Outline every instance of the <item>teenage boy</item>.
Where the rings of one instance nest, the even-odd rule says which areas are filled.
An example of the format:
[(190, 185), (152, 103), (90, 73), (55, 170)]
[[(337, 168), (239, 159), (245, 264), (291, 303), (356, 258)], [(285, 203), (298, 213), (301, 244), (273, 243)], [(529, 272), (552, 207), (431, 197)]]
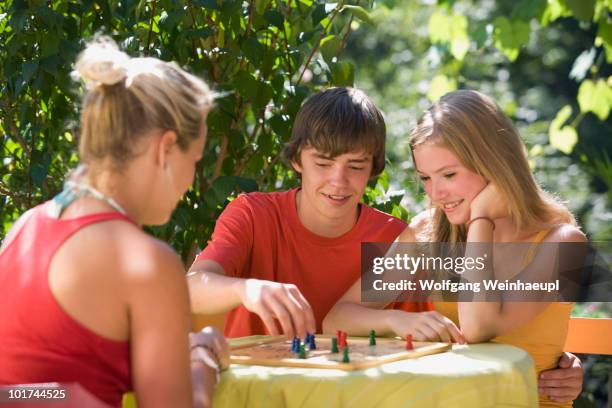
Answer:
[(385, 124), (382, 115), (370, 99), (361, 91), (349, 88), (332, 88), (313, 95), (303, 106), (296, 117), (291, 138), (283, 153), (301, 178), (301, 188), (283, 192), (243, 194), (232, 201), (217, 220), (212, 239), (190, 268), (189, 281), (193, 312), (216, 313), (232, 310), (227, 317), (225, 334), (229, 337), (268, 333), (304, 336), (306, 332), (321, 332), (321, 322), (331, 307), (360, 276), (360, 243), (369, 241), (392, 242), (406, 226), (402, 221), (360, 203), (368, 181), (382, 172), (385, 164)]
[[(229, 337), (268, 333), (304, 336), (305, 332), (320, 333), (322, 320), (333, 305), (360, 276), (360, 242), (392, 242), (406, 226), (402, 221), (360, 203), (368, 181), (382, 172), (385, 164), (385, 124), (381, 113), (363, 92), (353, 88), (331, 88), (315, 94), (306, 101), (296, 117), (291, 138), (283, 153), (301, 179), (301, 188), (283, 192), (242, 194), (229, 204), (218, 219), (210, 242), (191, 267), (188, 278), (193, 313), (209, 314), (229, 312), (224, 333)], [(574, 368), (552, 370), (547, 373), (556, 379), (540, 385), (568, 394), (581, 388), (582, 370), (578, 359), (567, 354), (561, 362)], [(427, 304), (403, 303), (401, 309), (414, 312), (427, 310)]]

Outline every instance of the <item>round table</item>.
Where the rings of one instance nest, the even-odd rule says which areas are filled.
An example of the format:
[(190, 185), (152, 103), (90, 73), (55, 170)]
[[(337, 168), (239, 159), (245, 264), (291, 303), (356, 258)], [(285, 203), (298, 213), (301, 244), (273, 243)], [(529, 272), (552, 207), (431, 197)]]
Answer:
[[(521, 349), (501, 344), (484, 343), (468, 345), (454, 345), (452, 351), (408, 360), (398, 361), (363, 370), (346, 372), (341, 370), (233, 365), (223, 373), (215, 392), (214, 408), (259, 407), (460, 407), (532, 407), (538, 404), (537, 382), (533, 362), (529, 355)], [(232, 339), (234, 345), (242, 339)]]

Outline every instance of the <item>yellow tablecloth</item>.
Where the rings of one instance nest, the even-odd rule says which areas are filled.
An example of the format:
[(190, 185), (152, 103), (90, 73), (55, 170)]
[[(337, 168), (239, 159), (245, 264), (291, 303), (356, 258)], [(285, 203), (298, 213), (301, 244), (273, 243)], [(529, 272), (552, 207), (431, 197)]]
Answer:
[[(216, 389), (214, 400), (214, 408), (262, 407), (477, 407), (537, 407), (537, 383), (532, 360), (525, 351), (511, 346), (485, 343), (466, 346), (454, 346), (452, 351), (410, 360), (399, 361), (360, 371), (347, 372), (339, 370), (231, 365), (230, 369), (224, 372)], [(232, 339), (233, 344), (239, 343), (242, 339)]]

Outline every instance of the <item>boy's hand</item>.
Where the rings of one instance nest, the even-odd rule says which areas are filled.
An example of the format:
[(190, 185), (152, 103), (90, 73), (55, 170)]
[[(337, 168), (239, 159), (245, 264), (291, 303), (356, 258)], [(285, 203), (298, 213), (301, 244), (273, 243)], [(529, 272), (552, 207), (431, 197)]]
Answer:
[(564, 352), (559, 361), (559, 368), (548, 370), (541, 373), (538, 379), (538, 389), (540, 394), (548, 396), (550, 400), (563, 403), (570, 402), (577, 398), (581, 394), (583, 379), (583, 370), (581, 361), (574, 355), (570, 353)]
[(454, 323), (446, 317), (435, 311), (411, 313), (402, 311), (392, 316), (389, 322), (390, 327), (397, 335), (404, 337), (408, 334), (412, 335), (414, 340), (419, 341), (429, 341), (456, 342), (462, 344), (466, 342), (464, 336)]
[(315, 319), (310, 305), (295, 285), (255, 279), (247, 279), (244, 284), (244, 288), (240, 293), (241, 302), (248, 310), (258, 315), (262, 320), (270, 334), (275, 335), (279, 334), (275, 320), (279, 322), (283, 332), (289, 339), (295, 336), (304, 337), (307, 332), (315, 334), (316, 328)]

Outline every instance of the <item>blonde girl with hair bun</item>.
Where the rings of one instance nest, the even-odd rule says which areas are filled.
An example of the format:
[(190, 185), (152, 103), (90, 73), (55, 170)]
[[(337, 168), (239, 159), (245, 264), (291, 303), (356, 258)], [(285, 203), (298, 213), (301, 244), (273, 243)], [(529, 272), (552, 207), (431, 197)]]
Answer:
[(215, 329), (207, 328), (198, 333), (190, 333), (190, 308), (184, 267), (170, 246), (144, 233), (142, 225), (158, 225), (168, 221), (177, 203), (192, 183), (196, 164), (202, 158), (206, 137), (206, 117), (213, 104), (214, 95), (204, 82), (174, 64), (153, 58), (132, 58), (120, 51), (110, 38), (97, 36), (78, 57), (73, 77), (83, 81), (87, 90), (82, 105), (79, 147), (80, 165), (66, 183), (64, 191), (54, 198), (28, 211), (13, 226), (0, 251), (0, 310), (11, 310), (10, 316), (0, 322), (0, 336), (6, 340), (0, 351), (0, 384), (55, 382), (77, 382), (101, 402), (110, 406), (120, 406), (123, 393), (134, 390), (139, 407), (186, 407), (210, 405), (213, 387), (219, 371), (228, 365), (227, 342)]

